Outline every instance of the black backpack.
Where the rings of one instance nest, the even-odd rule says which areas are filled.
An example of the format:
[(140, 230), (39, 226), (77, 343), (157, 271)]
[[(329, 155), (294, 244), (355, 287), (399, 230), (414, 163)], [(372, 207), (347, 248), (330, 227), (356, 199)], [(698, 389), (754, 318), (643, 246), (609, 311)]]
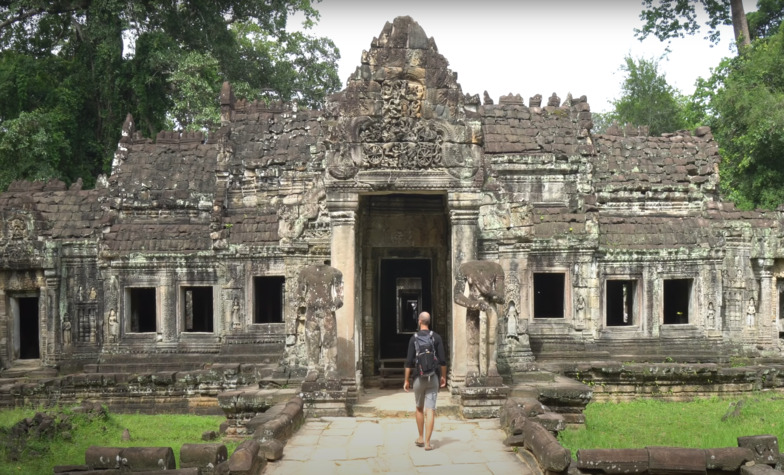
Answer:
[(416, 366), (419, 376), (429, 376), (435, 373), (439, 365), (435, 350), (435, 344), (432, 330), (427, 334), (415, 333), (414, 340), (416, 352)]

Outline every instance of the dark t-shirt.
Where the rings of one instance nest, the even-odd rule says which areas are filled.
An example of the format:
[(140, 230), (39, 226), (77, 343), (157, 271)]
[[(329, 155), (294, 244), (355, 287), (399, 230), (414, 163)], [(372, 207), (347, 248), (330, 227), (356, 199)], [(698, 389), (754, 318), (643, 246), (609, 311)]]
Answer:
[[(436, 355), (441, 366), (446, 366), (446, 358), (443, 343), (441, 337), (435, 332), (433, 332), (433, 337)], [(416, 354), (415, 335), (412, 335), (408, 347), (407, 358), (405, 364), (405, 368), (415, 368), (416, 364)], [(431, 330), (418, 330), (419, 335), (427, 335)]]

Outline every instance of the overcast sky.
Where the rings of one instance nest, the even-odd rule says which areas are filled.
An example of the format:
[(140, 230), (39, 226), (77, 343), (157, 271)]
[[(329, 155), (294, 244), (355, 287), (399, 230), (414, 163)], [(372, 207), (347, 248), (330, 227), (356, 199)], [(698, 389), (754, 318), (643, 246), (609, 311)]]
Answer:
[[(331, 38), (340, 50), (339, 73), (343, 84), (360, 63), (361, 54), (380, 33), (385, 23), (399, 16), (410, 15), (436, 43), (440, 53), (448, 60), (452, 71), (456, 72), (464, 93), (481, 94), (486, 90), (494, 101), (509, 93), (521, 94), (527, 103), (530, 96), (540, 94), (547, 99), (555, 91), (563, 100), (570, 91), (575, 98), (585, 94), (593, 111), (604, 112), (610, 108), (610, 100), (619, 98), (623, 74), (619, 69), (626, 54), (649, 59), (661, 57), (667, 46), (652, 37), (641, 43), (635, 38), (633, 29), (640, 27), (641, 0), (451, 0), (323, 0), (314, 4), (322, 15), (314, 34)], [(672, 52), (659, 63), (669, 83), (684, 93), (692, 94), (696, 77), (707, 77), (722, 57), (731, 56), (732, 27), (722, 29), (723, 44), (713, 47), (703, 38), (707, 32), (704, 28), (697, 35), (673, 42)], [(756, 10), (756, 0), (744, 0), (746, 12)]]

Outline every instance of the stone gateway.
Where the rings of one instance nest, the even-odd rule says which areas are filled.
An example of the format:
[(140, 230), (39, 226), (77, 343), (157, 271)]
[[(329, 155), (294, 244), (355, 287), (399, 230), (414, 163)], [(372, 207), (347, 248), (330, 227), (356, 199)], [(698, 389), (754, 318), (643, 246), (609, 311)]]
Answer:
[[(432, 38), (410, 17), (400, 17), (382, 27), (342, 91), (328, 98), (324, 110), (302, 110), (290, 104), (254, 102), (235, 97), (230, 83), (221, 88), (221, 126), (210, 133), (161, 131), (154, 140), (142, 137), (128, 115), (109, 174), (91, 191), (57, 182), (14, 183), (0, 197), (0, 363), (6, 376), (21, 368), (95, 374), (78, 382), (109, 388), (118, 373), (145, 370), (156, 385), (164, 381), (207, 390), (263, 380), (303, 380), (316, 359), (316, 344), (327, 348), (325, 369), (351, 390), (381, 382), (387, 364), (403, 357), (414, 326), (411, 312), (429, 311), (447, 349), (450, 388), (462, 387), (477, 364), (468, 347), (475, 327), (472, 307), (459, 301), (473, 261), (493, 263), (494, 293), (479, 292), (497, 311), (489, 332), (503, 377), (524, 369), (533, 361), (662, 361), (666, 358), (707, 362), (725, 361), (733, 355), (779, 355), (784, 299), (784, 229), (781, 212), (740, 211), (719, 198), (718, 147), (708, 127), (651, 137), (642, 128), (612, 126), (605, 135), (592, 132), (592, 117), (586, 97), (533, 94), (527, 105), (520, 94), (503, 95), (497, 102), (464, 92)], [(311, 273), (327, 260), (331, 266), (324, 282)], [(116, 383), (132, 391), (137, 379)], [(335, 290), (342, 275), (342, 298)]]

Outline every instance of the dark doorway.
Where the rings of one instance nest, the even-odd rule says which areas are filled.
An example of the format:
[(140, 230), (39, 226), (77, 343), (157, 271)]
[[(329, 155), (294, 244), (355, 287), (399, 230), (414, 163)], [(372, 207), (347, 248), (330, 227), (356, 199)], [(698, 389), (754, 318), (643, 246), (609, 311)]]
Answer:
[(692, 282), (691, 279), (671, 279), (669, 280), (664, 280), (664, 287), (663, 292), (664, 296), (663, 313), (663, 324), (689, 324), (689, 308)]
[(417, 316), (422, 311), (432, 312), (431, 263), (429, 259), (382, 259), (380, 265), (379, 301), (380, 327), (380, 337), (379, 346), (381, 358), (405, 358), (410, 337), (417, 328)]
[(281, 276), (260, 276), (254, 278), (254, 318), (253, 323), (257, 324), (268, 323), (283, 323), (284, 294), (285, 288), (285, 277)]
[(190, 332), (213, 332), (213, 291), (212, 287), (203, 286), (201, 287), (183, 287), (183, 305), (185, 325), (185, 331)]
[(141, 333), (157, 332), (157, 321), (156, 290), (153, 286), (152, 288), (131, 288), (127, 289), (129, 305), (128, 307), (130, 316), (130, 332)]
[(636, 289), (636, 281), (632, 280), (608, 280), (606, 283), (606, 326), (629, 326), (634, 324), (635, 293)]
[(565, 274), (561, 273), (536, 273), (534, 276), (534, 318), (564, 318), (564, 312)]
[(19, 359), (36, 359), (40, 358), (39, 332), (39, 323), (38, 310), (39, 304), (38, 297), (21, 297), (17, 298), (18, 310), (18, 324), (20, 341), (19, 354)]

